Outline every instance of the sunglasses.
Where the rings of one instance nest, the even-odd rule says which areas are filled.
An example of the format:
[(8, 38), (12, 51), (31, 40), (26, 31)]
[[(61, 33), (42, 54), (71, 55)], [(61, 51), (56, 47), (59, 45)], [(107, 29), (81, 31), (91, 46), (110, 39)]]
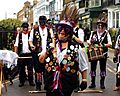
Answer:
[(102, 30), (104, 26), (105, 25), (101, 24), (96, 25), (99, 27), (97, 28), (102, 28)]
[(62, 30), (64, 30), (66, 35), (71, 33), (73, 29), (64, 25), (62, 26), (58, 26), (56, 29), (56, 30), (59, 34)]

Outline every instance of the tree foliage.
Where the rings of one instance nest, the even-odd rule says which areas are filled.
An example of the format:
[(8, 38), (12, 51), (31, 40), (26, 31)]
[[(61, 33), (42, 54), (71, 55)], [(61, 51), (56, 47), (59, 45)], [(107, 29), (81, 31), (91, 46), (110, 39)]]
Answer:
[(22, 22), (20, 20), (14, 19), (8, 18), (10, 19), (5, 19), (0, 21), (0, 49), (5, 49), (3, 48), (10, 49), (11, 50), (13, 46), (13, 41), (14, 39), (13, 38), (15, 33), (18, 26), (21, 26)]
[(20, 27), (22, 22), (20, 20), (14, 19), (8, 18), (10, 19), (5, 19), (0, 21), (0, 28), (6, 30), (15, 31), (15, 29), (16, 29), (19, 25)]

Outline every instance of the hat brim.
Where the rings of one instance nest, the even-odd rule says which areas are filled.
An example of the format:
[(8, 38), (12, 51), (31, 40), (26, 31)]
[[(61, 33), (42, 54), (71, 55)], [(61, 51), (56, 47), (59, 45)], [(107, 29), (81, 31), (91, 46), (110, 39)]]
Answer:
[[(63, 26), (67, 28), (73, 29), (74, 28), (69, 25), (63, 23), (59, 23), (55, 25), (55, 29), (56, 28), (60, 26)], [(71, 29), (71, 31), (72, 31), (72, 30)]]
[(26, 28), (30, 27), (29, 26), (29, 24), (27, 23), (23, 23), (21, 26), (21, 27)]

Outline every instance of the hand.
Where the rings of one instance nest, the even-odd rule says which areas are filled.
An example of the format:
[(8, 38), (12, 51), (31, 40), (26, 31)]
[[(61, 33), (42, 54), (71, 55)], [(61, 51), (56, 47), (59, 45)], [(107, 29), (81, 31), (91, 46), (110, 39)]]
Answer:
[(106, 47), (106, 44), (101, 44), (100, 42), (100, 46), (104, 48)]
[(36, 47), (33, 45), (34, 46), (30, 46), (31, 50), (33, 50), (34, 51)]
[(117, 57), (115, 55), (113, 58), (113, 62), (116, 63), (117, 63)]
[(92, 44), (87, 42), (88, 47), (91, 46), (91, 45)]
[(40, 63), (44, 63), (46, 55), (46, 52), (42, 52), (37, 55), (39, 55), (39, 59)]
[(72, 39), (75, 39), (77, 37), (74, 35), (73, 34)]
[(80, 85), (81, 91), (85, 90), (87, 87), (87, 81), (82, 81)]

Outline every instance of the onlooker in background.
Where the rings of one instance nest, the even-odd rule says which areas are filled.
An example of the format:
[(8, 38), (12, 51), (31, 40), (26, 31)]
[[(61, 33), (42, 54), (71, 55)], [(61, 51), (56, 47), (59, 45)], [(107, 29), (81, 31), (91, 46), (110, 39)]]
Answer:
[(19, 27), (18, 26), (16, 30), (13, 34), (12, 41), (12, 50), (14, 51), (15, 50), (14, 47), (15, 42), (17, 34), (20, 32), (21, 32), (21, 28)]
[(53, 27), (52, 24), (52, 23), (51, 19), (48, 19), (47, 22), (47, 26), (49, 29)]
[[(32, 58), (28, 58), (31, 56), (31, 50), (30, 52), (29, 47), (28, 40), (30, 32), (28, 30), (29, 24), (25, 22), (24, 22), (21, 27), (22, 27), (22, 28), (21, 32), (18, 33), (16, 39), (14, 47), (15, 45), (15, 52), (18, 53), (18, 54), (20, 58), (18, 58), (18, 62), (19, 74), (19, 80), (20, 82), (19, 87), (25, 86), (24, 85), (26, 78), (26, 73), (25, 66), (27, 66), (28, 73), (28, 77), (29, 85), (31, 86), (35, 86), (34, 82), (33, 81), (33, 63)], [(23, 57), (29, 57), (27, 58), (21, 58)]]
[(39, 27), (38, 22), (36, 21), (34, 26), (32, 27), (35, 29)]

